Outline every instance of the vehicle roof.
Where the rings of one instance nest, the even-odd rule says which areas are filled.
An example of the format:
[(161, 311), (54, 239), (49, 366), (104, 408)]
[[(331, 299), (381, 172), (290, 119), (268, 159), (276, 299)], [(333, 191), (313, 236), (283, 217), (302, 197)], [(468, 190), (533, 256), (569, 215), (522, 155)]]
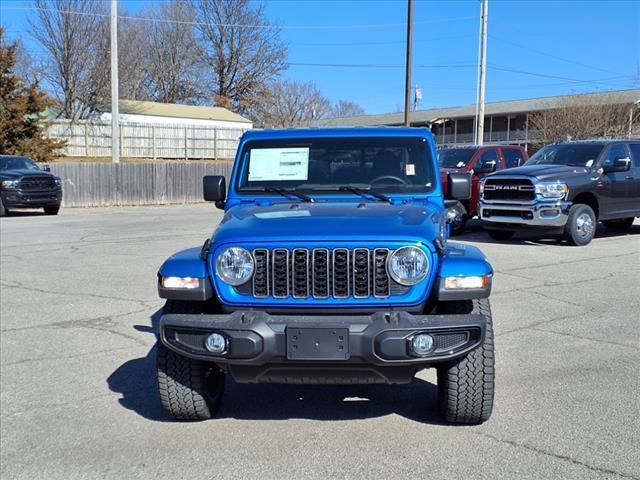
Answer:
[(0, 158), (24, 158), (29, 159), (29, 157), (22, 155), (4, 154), (0, 154)]
[(380, 127), (354, 127), (332, 128), (313, 128), (279, 129), (251, 130), (244, 133), (242, 140), (249, 140), (287, 139), (292, 138), (298, 139), (305, 138), (328, 138), (351, 137), (418, 137), (422, 138), (426, 137), (431, 138), (432, 134), (428, 128), (403, 127), (390, 127), (382, 126)]
[(621, 143), (638, 142), (638, 139), (615, 139), (603, 138), (601, 139), (592, 139), (580, 140), (562, 141), (556, 142), (553, 144), (560, 145), (587, 144), (603, 145), (607, 145), (617, 143)]
[(523, 149), (523, 147), (519, 145), (497, 144), (487, 144), (479, 145), (470, 144), (466, 145), (462, 145), (440, 146), (437, 147), (438, 150), (443, 150), (466, 149), (472, 149), (493, 148), (499, 147), (504, 148), (516, 148)]

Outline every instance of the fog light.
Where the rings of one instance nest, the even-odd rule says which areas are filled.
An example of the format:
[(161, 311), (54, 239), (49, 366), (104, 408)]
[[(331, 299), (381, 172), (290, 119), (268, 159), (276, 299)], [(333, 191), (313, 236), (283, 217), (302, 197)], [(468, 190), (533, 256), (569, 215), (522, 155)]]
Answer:
[(227, 348), (227, 339), (222, 335), (218, 333), (212, 333), (206, 338), (205, 345), (206, 349), (212, 353), (217, 354), (221, 354), (225, 352)]
[(411, 342), (411, 347), (414, 353), (418, 355), (423, 356), (427, 355), (433, 351), (435, 344), (434, 338), (428, 334), (422, 333), (414, 336)]

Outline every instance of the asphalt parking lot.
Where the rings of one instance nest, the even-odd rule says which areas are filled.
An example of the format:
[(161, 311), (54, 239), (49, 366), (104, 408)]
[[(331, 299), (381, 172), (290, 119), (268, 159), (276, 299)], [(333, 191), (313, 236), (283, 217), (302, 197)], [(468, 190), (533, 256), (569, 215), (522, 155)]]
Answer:
[(211, 205), (185, 206), (63, 210), (57, 218), (23, 213), (0, 221), (0, 391), (0, 457), (2, 478), (240, 478), (420, 478), (553, 479), (640, 478), (640, 221), (628, 235), (613, 235), (603, 229), (588, 247), (571, 247), (553, 240), (534, 241), (519, 237), (507, 243), (492, 243), (474, 224), (462, 240), (481, 246), (497, 270), (492, 305), (496, 332), (497, 366), (496, 405), (492, 419), (477, 428), (442, 425), (435, 414), (435, 374), (426, 370), (410, 386), (316, 387), (228, 384), (220, 418), (202, 423), (173, 423), (163, 418), (155, 390), (153, 317), (162, 305), (155, 291), (157, 266), (174, 251), (203, 242), (222, 215)]

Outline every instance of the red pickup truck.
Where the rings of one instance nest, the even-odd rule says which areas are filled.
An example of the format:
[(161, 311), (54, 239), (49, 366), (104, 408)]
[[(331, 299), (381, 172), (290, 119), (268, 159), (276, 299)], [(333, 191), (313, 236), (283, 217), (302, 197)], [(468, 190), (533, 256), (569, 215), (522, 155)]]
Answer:
[(467, 220), (477, 215), (479, 198), (479, 184), (481, 179), (495, 171), (510, 168), (518, 167), (528, 160), (527, 152), (521, 146), (508, 146), (485, 145), (481, 146), (467, 146), (438, 149), (438, 157), (442, 185), (446, 199), (450, 199), (450, 184), (452, 180), (452, 173), (459, 174), (469, 174), (471, 183), (470, 194), (467, 199), (454, 202), (448, 202), (447, 214), (450, 225), (451, 234), (455, 235), (463, 232)]

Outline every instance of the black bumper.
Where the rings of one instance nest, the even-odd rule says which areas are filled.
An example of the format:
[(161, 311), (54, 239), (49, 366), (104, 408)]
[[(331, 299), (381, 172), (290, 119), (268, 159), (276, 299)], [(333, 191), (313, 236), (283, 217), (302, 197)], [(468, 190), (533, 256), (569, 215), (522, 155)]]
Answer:
[(62, 200), (62, 190), (60, 189), (43, 191), (24, 191), (17, 189), (19, 190), (4, 190), (0, 193), (3, 203), (6, 208), (38, 208), (61, 205)]
[[(166, 314), (160, 318), (160, 340), (166, 347), (186, 357), (213, 362), (227, 370), (240, 382), (303, 383), (404, 383), (410, 381), (416, 371), (434, 364), (461, 357), (482, 344), (485, 334), (486, 318), (481, 315), (414, 315), (404, 312), (378, 312), (368, 315), (317, 316), (297, 315), (271, 315), (261, 311), (238, 311), (230, 314), (210, 315)], [(413, 353), (410, 347), (410, 340), (416, 333), (430, 333), (436, 342), (431, 354), (420, 357)], [(205, 340), (210, 333), (221, 333), (228, 340), (228, 348), (222, 355), (214, 355), (205, 348)]]

